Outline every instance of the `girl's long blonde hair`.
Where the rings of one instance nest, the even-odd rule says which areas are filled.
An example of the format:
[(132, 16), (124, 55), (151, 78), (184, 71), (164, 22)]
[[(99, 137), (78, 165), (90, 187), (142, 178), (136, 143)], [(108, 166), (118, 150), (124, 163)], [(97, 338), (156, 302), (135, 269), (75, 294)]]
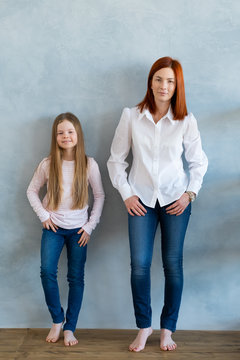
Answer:
[(67, 113), (63, 113), (57, 116), (53, 124), (52, 131), (52, 135), (50, 155), (49, 154), (50, 162), (49, 175), (47, 195), (48, 199), (48, 206), (49, 210), (56, 210), (61, 202), (62, 192), (62, 164), (63, 150), (59, 146), (57, 142), (57, 128), (59, 124), (66, 120), (72, 123), (77, 133), (77, 143), (74, 149), (75, 153), (75, 165), (74, 176), (72, 186), (72, 197), (73, 201), (72, 205), (72, 209), (81, 209), (88, 203), (88, 191), (87, 168), (87, 157), (85, 153), (84, 138), (80, 122), (76, 116), (68, 112)]

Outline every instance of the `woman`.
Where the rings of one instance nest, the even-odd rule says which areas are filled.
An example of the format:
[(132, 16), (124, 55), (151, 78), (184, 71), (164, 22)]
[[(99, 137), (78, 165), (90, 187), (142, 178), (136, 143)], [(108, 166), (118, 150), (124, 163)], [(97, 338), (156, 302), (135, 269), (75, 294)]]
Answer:
[[(181, 65), (178, 61), (169, 57), (164, 57), (159, 59), (153, 64), (148, 77), (148, 87), (145, 97), (136, 107), (124, 109), (112, 143), (111, 155), (108, 161), (109, 174), (113, 185), (120, 192), (128, 212), (130, 249), (131, 255), (131, 283), (136, 322), (139, 331), (137, 337), (129, 347), (130, 351), (138, 352), (144, 349), (148, 337), (152, 334), (151, 319), (150, 286), (150, 269), (152, 257), (154, 239), (158, 223), (161, 229), (161, 237), (162, 257), (165, 279), (165, 286), (164, 305), (161, 316), (161, 326), (160, 349), (165, 350), (175, 350), (177, 346), (171, 336), (176, 329), (176, 325), (181, 299), (183, 284), (183, 275), (182, 260), (184, 239), (191, 211), (191, 203), (199, 192), (208, 163), (207, 158), (202, 149), (201, 142), (196, 120), (192, 114), (188, 114), (186, 105), (183, 73)], [(125, 160), (129, 152), (132, 148), (133, 160), (129, 176), (125, 173), (128, 164)], [(184, 170), (183, 161), (183, 153), (189, 168)]]

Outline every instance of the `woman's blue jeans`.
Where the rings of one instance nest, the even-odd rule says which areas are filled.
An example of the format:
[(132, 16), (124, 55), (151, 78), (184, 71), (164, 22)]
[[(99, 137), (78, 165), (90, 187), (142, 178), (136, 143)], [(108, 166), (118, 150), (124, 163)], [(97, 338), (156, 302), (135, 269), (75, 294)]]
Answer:
[(83, 247), (79, 246), (78, 241), (82, 235), (77, 234), (80, 228), (68, 230), (59, 228), (55, 234), (52, 230), (43, 229), (41, 245), (41, 279), (45, 295), (46, 302), (50, 313), (52, 317), (53, 323), (59, 323), (64, 321), (64, 311), (61, 306), (57, 276), (58, 262), (64, 245), (66, 245), (68, 262), (68, 268), (67, 279), (69, 284), (68, 305), (66, 316), (66, 321), (63, 329), (68, 330), (75, 331), (83, 296), (84, 286), (84, 266), (86, 261), (87, 245)]
[(173, 333), (176, 329), (176, 326), (180, 305), (183, 286), (183, 268), (182, 264), (184, 239), (191, 211), (191, 202), (182, 214), (178, 216), (166, 214), (166, 209), (169, 205), (161, 207), (157, 201), (155, 208), (150, 208), (143, 204), (147, 211), (146, 216), (128, 216), (129, 220), (129, 233), (131, 260), (131, 283), (134, 307), (137, 327), (142, 328), (146, 328), (151, 326), (152, 315), (150, 291), (150, 270), (152, 259), (154, 240), (158, 224), (160, 222), (161, 236), (162, 259), (165, 278), (165, 285), (164, 304), (161, 316), (161, 328), (170, 329)]

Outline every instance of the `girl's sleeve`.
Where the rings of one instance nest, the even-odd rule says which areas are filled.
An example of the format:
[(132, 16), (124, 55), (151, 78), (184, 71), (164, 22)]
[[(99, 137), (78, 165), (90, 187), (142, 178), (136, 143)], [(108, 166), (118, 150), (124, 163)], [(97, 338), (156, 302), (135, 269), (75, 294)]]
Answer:
[(90, 185), (92, 189), (94, 200), (93, 205), (88, 222), (82, 227), (90, 236), (92, 232), (94, 230), (96, 226), (99, 222), (103, 207), (104, 201), (105, 196), (102, 183), (101, 176), (98, 165), (94, 159), (92, 158), (88, 158), (89, 164), (89, 169), (88, 180)]
[(185, 152), (185, 156), (188, 166), (190, 178), (187, 190), (193, 192), (197, 195), (200, 189), (202, 184), (203, 178), (207, 170), (208, 165), (208, 161), (207, 157), (202, 148), (201, 140), (200, 135), (195, 117), (191, 113), (186, 120), (188, 120), (184, 136), (183, 141)]
[(48, 211), (44, 208), (41, 201), (39, 197), (39, 192), (41, 188), (47, 181), (47, 166), (49, 165), (48, 160), (47, 158), (46, 158), (42, 160), (42, 161), (35, 172), (27, 190), (27, 196), (31, 206), (39, 218), (41, 222), (43, 222), (49, 219), (50, 215)]
[(129, 164), (125, 160), (129, 153), (132, 141), (131, 117), (130, 108), (125, 108), (122, 113), (120, 120), (115, 132), (111, 147), (111, 154), (109, 159), (107, 163), (108, 170), (111, 181), (113, 185), (120, 193), (123, 200), (124, 201), (133, 195), (131, 188), (128, 182), (126, 169)]

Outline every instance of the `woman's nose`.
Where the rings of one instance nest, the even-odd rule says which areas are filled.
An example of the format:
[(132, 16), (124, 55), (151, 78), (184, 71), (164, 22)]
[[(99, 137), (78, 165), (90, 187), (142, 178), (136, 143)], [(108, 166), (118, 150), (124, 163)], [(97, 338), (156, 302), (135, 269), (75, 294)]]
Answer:
[(167, 85), (168, 84), (164, 81), (162, 81), (161, 86), (162, 89), (166, 89)]

